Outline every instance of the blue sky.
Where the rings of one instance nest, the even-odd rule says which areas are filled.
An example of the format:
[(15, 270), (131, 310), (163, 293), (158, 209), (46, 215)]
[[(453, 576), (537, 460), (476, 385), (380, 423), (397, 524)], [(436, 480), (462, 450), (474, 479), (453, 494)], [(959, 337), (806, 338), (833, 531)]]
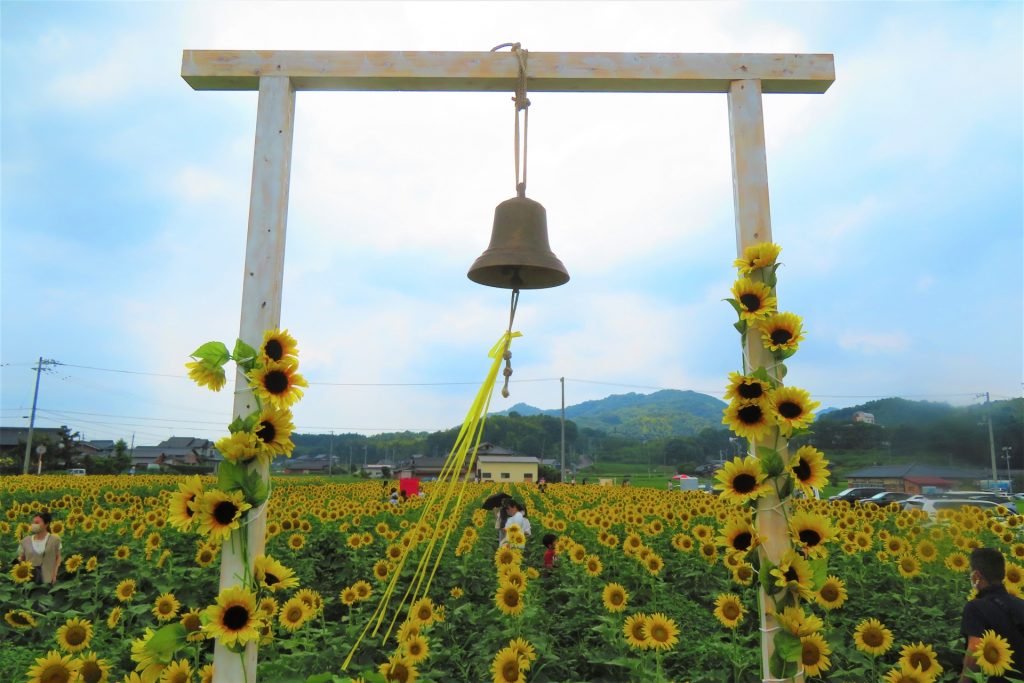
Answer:
[[(41, 355), (67, 364), (42, 380), (40, 425), (70, 424), (90, 438), (131, 438), (146, 445), (173, 434), (215, 436), (230, 414), (231, 392), (205, 393), (181, 378), (187, 354), (206, 339), (232, 339), (237, 332), (256, 98), (253, 93), (194, 92), (179, 77), (182, 49), (484, 50), (512, 39), (535, 51), (734, 52), (827, 52), (835, 54), (837, 81), (825, 95), (766, 95), (765, 109), (774, 238), (784, 247), (779, 306), (804, 315), (808, 339), (790, 363), (789, 381), (836, 407), (890, 394), (966, 403), (985, 390), (1000, 398), (1020, 395), (1024, 361), (1022, 11), (1020, 3), (372, 3), (4, 3), (2, 10), (2, 203), (0, 215), (0, 413), (3, 425), (25, 425), (32, 396), (32, 360)], [(282, 322), (301, 340), (304, 375), (319, 383), (474, 383), (483, 377), (488, 350), (507, 320), (507, 292), (474, 286), (464, 272), (488, 242), (494, 205), (512, 195), (511, 106), (505, 94), (300, 93), (298, 98)], [(513, 362), (517, 383), (510, 400), (555, 408), (563, 375), (569, 404), (648, 386), (717, 392), (739, 358), (727, 297), (735, 248), (725, 96), (713, 95), (576, 95), (532, 94), (529, 195), (547, 206), (552, 246), (574, 277), (566, 287), (522, 294)], [(295, 414), (300, 430), (436, 429), (460, 423), (475, 390), (473, 385), (361, 387), (313, 384)]]

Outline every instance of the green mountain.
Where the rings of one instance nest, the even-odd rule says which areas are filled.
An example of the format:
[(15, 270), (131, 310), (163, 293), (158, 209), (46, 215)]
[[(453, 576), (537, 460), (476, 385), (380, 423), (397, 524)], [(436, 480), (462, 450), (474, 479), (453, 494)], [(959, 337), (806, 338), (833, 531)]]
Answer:
[[(695, 435), (707, 428), (722, 428), (721, 419), (724, 402), (711, 396), (691, 391), (664, 390), (649, 394), (630, 393), (615, 395), (566, 407), (566, 419), (574, 421), (579, 428), (600, 430), (609, 434), (642, 439), (652, 439)], [(521, 402), (496, 415), (507, 415), (514, 413), (524, 416), (545, 415), (558, 417), (560, 409), (543, 410)]]

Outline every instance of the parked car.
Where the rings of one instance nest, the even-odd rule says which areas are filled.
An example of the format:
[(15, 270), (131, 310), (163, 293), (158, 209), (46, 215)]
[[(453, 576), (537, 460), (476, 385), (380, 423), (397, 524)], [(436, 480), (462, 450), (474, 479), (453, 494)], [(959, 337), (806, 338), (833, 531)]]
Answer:
[(696, 467), (694, 471), (699, 475), (710, 475), (715, 473), (725, 465), (724, 461), (705, 463)]
[(901, 506), (905, 509), (912, 510), (922, 510), (930, 514), (934, 514), (941, 510), (956, 510), (967, 506), (971, 506), (990, 511), (995, 511), (1000, 507), (1009, 507), (1005, 504), (976, 498), (933, 498), (921, 496), (915, 496), (902, 502)]
[(87, 473), (85, 469), (79, 468), (75, 468), (73, 469), (68, 469), (67, 472), (68, 475), (77, 476), (85, 476)]
[(894, 502), (900, 502), (910, 498), (912, 494), (900, 492), (884, 491), (871, 496), (857, 500), (858, 504), (873, 503), (881, 507)]
[(829, 502), (847, 501), (852, 503), (864, 498), (868, 498), (877, 494), (885, 492), (885, 489), (881, 487), (853, 487), (848, 488), (829, 498)]

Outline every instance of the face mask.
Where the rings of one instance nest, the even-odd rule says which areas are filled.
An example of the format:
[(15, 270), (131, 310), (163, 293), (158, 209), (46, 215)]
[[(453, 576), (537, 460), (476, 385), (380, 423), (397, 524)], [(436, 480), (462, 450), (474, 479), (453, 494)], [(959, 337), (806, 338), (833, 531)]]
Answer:
[(38, 533), (42, 530), (42, 526), (38, 523), (34, 523), (30, 525), (30, 531), (34, 533)]

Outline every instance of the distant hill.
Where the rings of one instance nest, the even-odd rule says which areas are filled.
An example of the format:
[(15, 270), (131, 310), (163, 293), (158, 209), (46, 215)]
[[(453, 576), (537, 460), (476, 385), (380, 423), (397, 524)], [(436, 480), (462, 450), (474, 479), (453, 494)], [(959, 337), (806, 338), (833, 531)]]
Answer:
[[(649, 394), (628, 393), (615, 395), (566, 407), (566, 418), (573, 421), (581, 429), (595, 429), (608, 433), (637, 438), (658, 438), (692, 436), (707, 428), (724, 428), (721, 423), (722, 411), (726, 404), (722, 401), (707, 395), (691, 391), (664, 390)], [(524, 403), (519, 403), (496, 415), (505, 415), (514, 412), (524, 416), (542, 415), (559, 416), (560, 409), (543, 410)]]
[(867, 402), (857, 406), (832, 410), (826, 413), (822, 411), (818, 413), (820, 419), (850, 422), (855, 412), (866, 412), (874, 415), (875, 424), (886, 426), (913, 424), (921, 426), (935, 423), (947, 419), (959, 410), (946, 403), (910, 400), (899, 398), (886, 398)]

